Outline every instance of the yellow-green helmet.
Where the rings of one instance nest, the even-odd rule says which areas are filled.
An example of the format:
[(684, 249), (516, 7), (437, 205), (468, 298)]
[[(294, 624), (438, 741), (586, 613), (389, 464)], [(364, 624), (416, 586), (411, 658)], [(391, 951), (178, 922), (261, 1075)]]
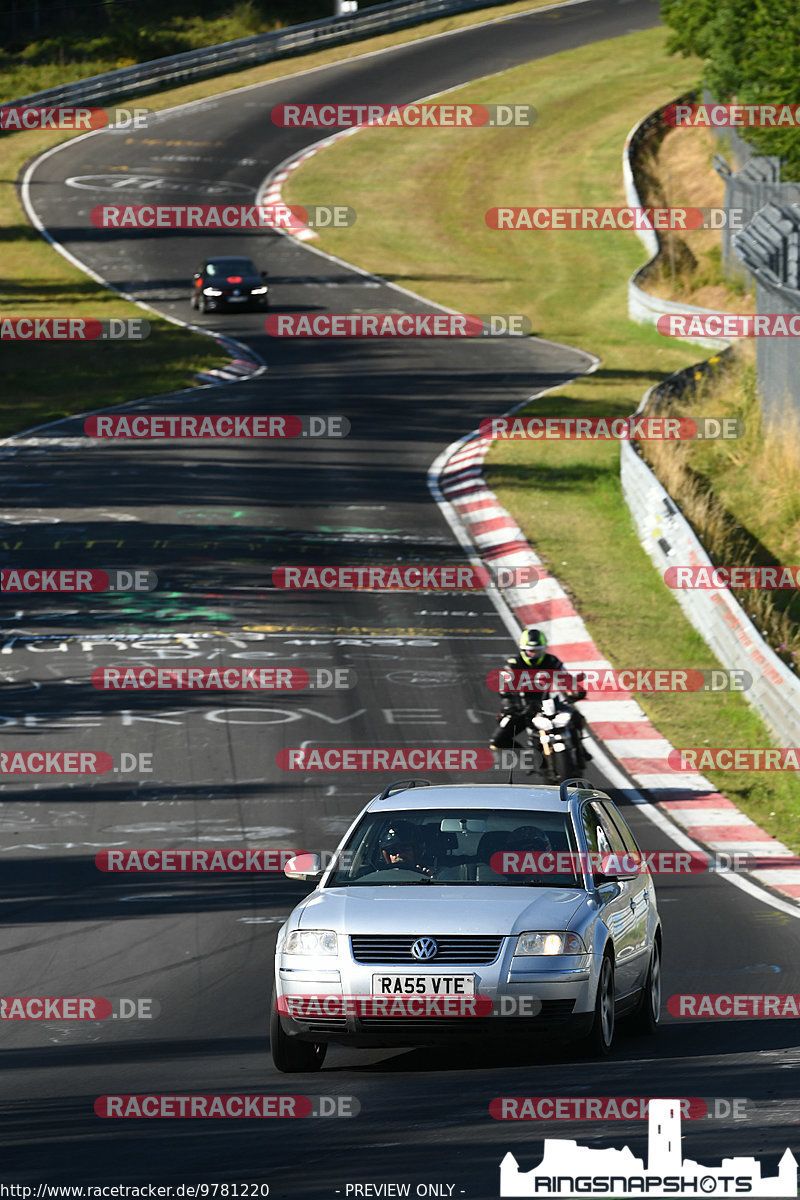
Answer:
[(529, 627), (521, 634), (519, 642), (519, 651), (521, 659), (529, 666), (536, 666), (540, 665), (547, 653), (547, 640), (542, 631), (537, 628)]

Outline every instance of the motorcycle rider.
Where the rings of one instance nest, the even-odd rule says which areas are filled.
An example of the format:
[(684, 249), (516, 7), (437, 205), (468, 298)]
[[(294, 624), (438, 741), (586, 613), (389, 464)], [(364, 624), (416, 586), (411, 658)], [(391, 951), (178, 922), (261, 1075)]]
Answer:
[[(550, 689), (539, 691), (503, 691), (502, 711), (498, 716), (498, 726), (489, 745), (491, 750), (498, 750), (514, 746), (517, 735), (529, 725), (550, 693)], [(565, 670), (564, 664), (554, 655), (548, 652), (547, 638), (541, 630), (535, 627), (527, 627), (520, 635), (517, 654), (506, 659), (502, 671), (544, 671), (553, 672)], [(534, 771), (541, 772), (544, 766), (544, 757), (539, 742), (534, 739), (533, 748), (535, 758)], [(566, 693), (569, 700), (583, 700), (586, 695), (585, 689), (581, 688), (574, 692)], [(575, 710), (576, 731), (580, 737), (585, 722), (581, 714)], [(583, 752), (586, 759), (591, 758), (585, 748)]]

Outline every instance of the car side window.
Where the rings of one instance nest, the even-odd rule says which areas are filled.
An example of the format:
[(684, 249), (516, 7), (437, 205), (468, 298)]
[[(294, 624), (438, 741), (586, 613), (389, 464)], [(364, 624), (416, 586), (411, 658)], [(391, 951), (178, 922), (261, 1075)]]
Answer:
[(589, 853), (603, 855), (613, 853), (612, 847), (608, 836), (593, 806), (586, 804), (583, 809), (582, 821)]
[(617, 829), (604, 806), (596, 802), (592, 802), (591, 807), (597, 819), (599, 827), (604, 832), (607, 849), (600, 847), (602, 853), (610, 853), (616, 855), (625, 855), (627, 850), (621, 835)]
[(604, 815), (608, 818), (609, 822), (617, 831), (621, 839), (627, 853), (639, 855), (641, 852), (632, 832), (618, 809), (614, 805), (606, 804), (603, 807)]

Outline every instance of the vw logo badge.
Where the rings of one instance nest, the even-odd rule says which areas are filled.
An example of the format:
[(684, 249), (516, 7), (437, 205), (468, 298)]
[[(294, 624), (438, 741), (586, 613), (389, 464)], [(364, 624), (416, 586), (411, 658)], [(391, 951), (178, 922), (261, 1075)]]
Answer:
[(411, 953), (412, 957), (418, 960), (429, 960), (435, 957), (438, 952), (438, 946), (434, 939), (425, 937), (421, 938), (414, 942), (411, 948)]

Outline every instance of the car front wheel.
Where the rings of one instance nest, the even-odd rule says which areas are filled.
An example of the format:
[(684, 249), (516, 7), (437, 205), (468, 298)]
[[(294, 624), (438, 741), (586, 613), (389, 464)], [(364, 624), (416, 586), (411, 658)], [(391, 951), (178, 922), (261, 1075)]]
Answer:
[(302, 1041), (295, 1037), (289, 1037), (283, 1030), (273, 994), (271, 1003), (270, 1024), (270, 1047), (273, 1064), (278, 1071), (285, 1073), (305, 1073), (321, 1070), (327, 1051), (327, 1044)]
[(593, 1055), (605, 1057), (611, 1053), (615, 1029), (615, 988), (614, 967), (610, 954), (603, 957), (598, 984), (593, 1025), (587, 1039), (587, 1048)]

